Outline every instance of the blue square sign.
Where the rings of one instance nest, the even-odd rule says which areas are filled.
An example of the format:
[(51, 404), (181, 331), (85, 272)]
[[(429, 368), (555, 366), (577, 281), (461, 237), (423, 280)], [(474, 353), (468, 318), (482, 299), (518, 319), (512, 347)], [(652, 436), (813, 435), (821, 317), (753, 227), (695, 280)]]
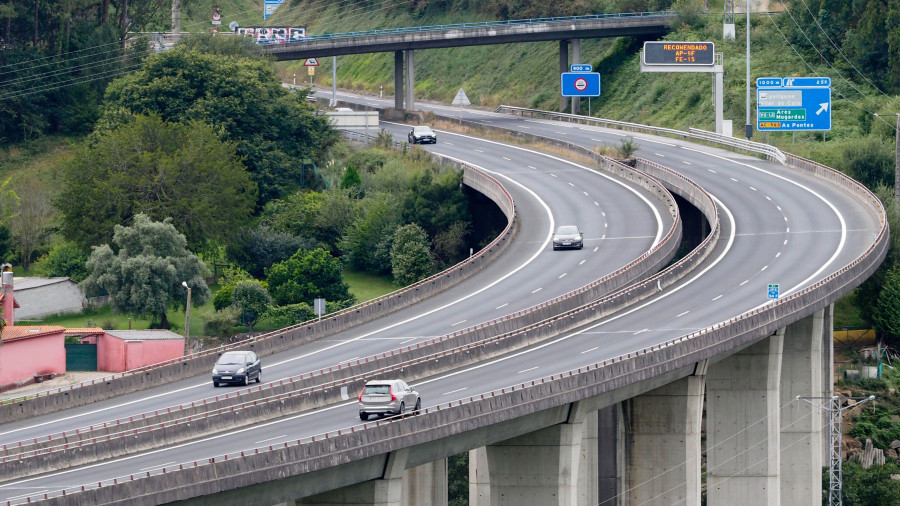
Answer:
[(600, 74), (591, 72), (568, 72), (561, 74), (561, 95), (568, 97), (592, 97), (599, 96), (601, 88), (600, 81)]
[(793, 78), (757, 78), (757, 130), (764, 131), (818, 131), (831, 129), (831, 78), (791, 77)]

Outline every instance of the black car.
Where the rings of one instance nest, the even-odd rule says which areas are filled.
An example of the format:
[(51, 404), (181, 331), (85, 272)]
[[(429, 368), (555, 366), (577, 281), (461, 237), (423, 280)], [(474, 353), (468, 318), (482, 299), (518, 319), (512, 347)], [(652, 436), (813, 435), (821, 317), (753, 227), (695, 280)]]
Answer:
[(583, 249), (583, 233), (579, 230), (577, 226), (569, 225), (559, 226), (556, 232), (552, 237), (553, 249), (556, 250), (565, 248), (570, 249)]
[(212, 379), (214, 387), (218, 387), (222, 383), (227, 383), (248, 385), (250, 381), (255, 379), (257, 383), (261, 383), (261, 363), (257, 355), (251, 351), (229, 351), (222, 354), (217, 361), (212, 371)]
[(415, 126), (408, 135), (408, 139), (411, 144), (424, 143), (436, 143), (436, 134), (429, 126)]

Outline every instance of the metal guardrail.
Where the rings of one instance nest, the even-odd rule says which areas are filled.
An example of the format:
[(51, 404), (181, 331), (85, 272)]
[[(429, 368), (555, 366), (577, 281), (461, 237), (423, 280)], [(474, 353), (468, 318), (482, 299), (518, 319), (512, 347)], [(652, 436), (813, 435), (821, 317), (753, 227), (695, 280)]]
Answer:
[(495, 112), (507, 112), (517, 115), (533, 117), (541, 117), (553, 120), (575, 122), (623, 130), (692, 140), (715, 144), (742, 151), (752, 152), (764, 155), (770, 160), (785, 164), (787, 159), (786, 155), (776, 147), (765, 144), (722, 135), (700, 129), (690, 128), (688, 132), (680, 130), (651, 126), (640, 124), (572, 114), (530, 109), (512, 106), (502, 105), (496, 107)]
[(513, 20), (463, 23), (414, 27), (391, 28), (365, 31), (313, 35), (295, 39), (285, 39), (281, 41), (268, 41), (261, 44), (266, 45), (277, 45), (289, 42), (300, 42), (320, 40), (328, 40), (383, 35), (411, 33), (474, 28), (522, 25), (544, 23), (554, 23), (608, 19), (622, 19), (656, 17), (672, 17), (676, 16), (676, 11), (648, 11), (646, 12), (598, 14), (594, 15), (536, 18)]

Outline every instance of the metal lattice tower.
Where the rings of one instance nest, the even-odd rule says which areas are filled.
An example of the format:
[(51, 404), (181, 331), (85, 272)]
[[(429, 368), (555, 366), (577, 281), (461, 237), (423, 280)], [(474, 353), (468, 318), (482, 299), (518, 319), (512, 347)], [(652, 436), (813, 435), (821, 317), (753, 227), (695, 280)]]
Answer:
[[(874, 395), (867, 397), (841, 397), (837, 396), (827, 397), (805, 397), (797, 396), (796, 399), (805, 401), (822, 409), (827, 410), (829, 414), (830, 434), (829, 465), (829, 506), (842, 506), (842, 460), (841, 455), (842, 433), (842, 420), (843, 412), (857, 407), (866, 402), (875, 399)], [(859, 401), (842, 407), (842, 400), (854, 400)]]

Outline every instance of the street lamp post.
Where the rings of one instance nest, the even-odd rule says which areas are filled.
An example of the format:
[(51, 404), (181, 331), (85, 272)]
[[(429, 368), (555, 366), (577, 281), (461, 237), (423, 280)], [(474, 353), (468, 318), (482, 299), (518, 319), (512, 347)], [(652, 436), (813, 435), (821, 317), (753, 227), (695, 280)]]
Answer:
[(190, 320), (191, 298), (191, 289), (185, 281), (183, 281), (182, 284), (187, 290), (186, 312), (185, 325), (185, 345), (186, 355), (191, 351), (190, 342)]
[(874, 116), (879, 117), (887, 117), (892, 116), (896, 117), (895, 146), (895, 168), (894, 181), (895, 199), (894, 204), (895, 210), (900, 209), (900, 114), (881, 114), (875, 113)]

